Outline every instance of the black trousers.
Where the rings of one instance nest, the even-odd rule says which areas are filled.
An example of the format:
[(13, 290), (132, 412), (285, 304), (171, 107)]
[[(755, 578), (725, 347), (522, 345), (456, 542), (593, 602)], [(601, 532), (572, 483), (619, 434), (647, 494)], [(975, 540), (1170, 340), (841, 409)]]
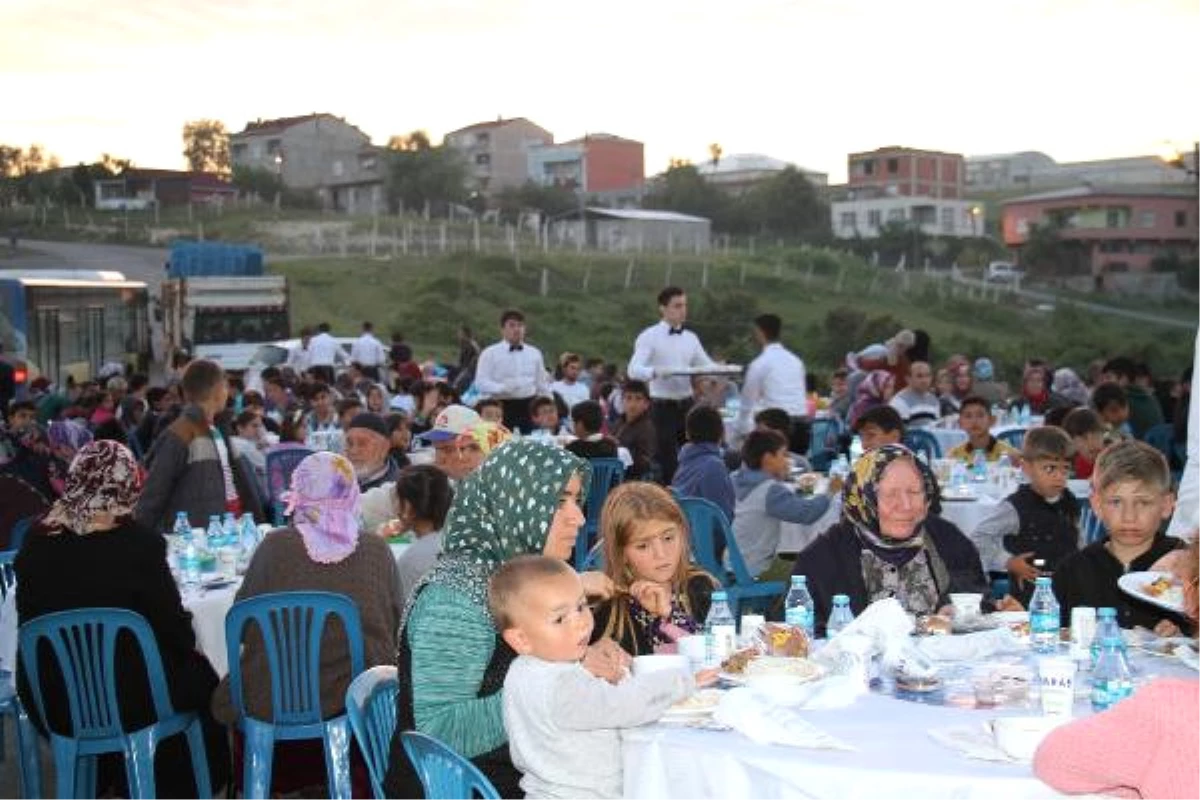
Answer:
[(520, 430), (522, 434), (529, 434), (533, 429), (532, 419), (529, 414), (529, 407), (534, 395), (525, 398), (503, 399), (501, 401), (504, 425), (511, 431)]
[(652, 418), (655, 426), (657, 445), (657, 459), (662, 471), (661, 482), (665, 485), (670, 485), (678, 464), (678, 452), (685, 440), (685, 418), (693, 403), (691, 398), (677, 400), (663, 399), (652, 399)]

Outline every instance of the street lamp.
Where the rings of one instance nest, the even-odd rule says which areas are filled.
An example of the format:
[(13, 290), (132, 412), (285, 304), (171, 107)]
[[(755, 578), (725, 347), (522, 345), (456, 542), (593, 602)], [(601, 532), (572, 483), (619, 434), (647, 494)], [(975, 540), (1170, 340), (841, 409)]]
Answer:
[(969, 212), (972, 220), (972, 229), (974, 237), (978, 238), (979, 234), (978, 225), (979, 219), (982, 214), (982, 208), (977, 205), (971, 208)]
[(277, 152), (274, 157), (277, 181), (275, 200), (275, 211), (279, 213), (281, 202), (282, 178), (282, 173), (283, 157), (281, 152)]

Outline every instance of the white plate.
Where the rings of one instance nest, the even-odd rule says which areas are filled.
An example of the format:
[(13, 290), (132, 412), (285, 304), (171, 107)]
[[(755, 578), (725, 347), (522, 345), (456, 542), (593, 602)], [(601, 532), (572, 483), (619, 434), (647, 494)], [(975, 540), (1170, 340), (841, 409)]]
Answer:
[(944, 491), (941, 496), (942, 501), (959, 502), (973, 502), (980, 498), (974, 493), (965, 493)]
[[(1118, 586), (1129, 595), (1166, 610), (1178, 613), (1183, 613), (1182, 596), (1182, 589), (1175, 578), (1171, 573), (1163, 572), (1148, 571), (1127, 573), (1118, 578)], [(1144, 587), (1160, 577), (1165, 577), (1172, 581), (1174, 588), (1165, 595), (1161, 596), (1154, 596), (1144, 591)], [(1178, 602), (1172, 602), (1172, 595), (1178, 598)]]
[(719, 704), (722, 694), (718, 689), (701, 689), (685, 700), (667, 709), (661, 717), (666, 720), (681, 719), (710, 715)]

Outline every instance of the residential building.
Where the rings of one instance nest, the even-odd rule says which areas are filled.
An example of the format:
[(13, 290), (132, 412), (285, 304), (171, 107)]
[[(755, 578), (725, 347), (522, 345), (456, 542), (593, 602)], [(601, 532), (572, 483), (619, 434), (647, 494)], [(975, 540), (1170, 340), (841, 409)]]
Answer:
[(888, 146), (869, 152), (853, 153), (848, 156), (848, 189), (872, 188), (888, 195), (957, 200), (963, 198), (965, 169), (963, 155), (893, 146)]
[(1180, 184), (1188, 182), (1187, 174), (1156, 156), (1138, 156), (1074, 162), (1059, 163), (1046, 154), (1038, 152), (1020, 152), (1020, 153), (968, 156), (966, 160), (967, 186), (974, 191), (1000, 191), (1013, 189), (1054, 188), (1067, 188), (1086, 183), (1108, 186), (1147, 186), (1167, 184)]
[(710, 219), (664, 210), (623, 209), (594, 207), (588, 207), (563, 214), (550, 224), (549, 233), (551, 240), (561, 245), (572, 245), (614, 252), (664, 251), (669, 252), (704, 252), (710, 248), (711, 224)]
[(214, 173), (170, 170), (129, 168), (118, 177), (94, 181), (95, 207), (100, 210), (128, 210), (148, 208), (156, 204), (160, 206), (185, 205), (189, 203), (220, 203), (237, 199), (237, 189), (227, 180)]
[(794, 167), (816, 187), (824, 187), (828, 185), (828, 174), (800, 167), (781, 160), (760, 154), (733, 154), (723, 156), (714, 163), (711, 159), (695, 161), (698, 172), (712, 184), (733, 195), (742, 195), (755, 186), (774, 177), (789, 167)]
[(1093, 275), (1114, 272), (1149, 270), (1155, 257), (1173, 252), (1185, 258), (1196, 256), (1199, 243), (1197, 233), (1197, 194), (1194, 184), (1186, 186), (1163, 185), (1146, 187), (1118, 186), (1102, 187), (1086, 185), (1025, 196), (1006, 202), (1002, 211), (1002, 232), (1005, 245), (1018, 250), (1026, 244), (1036, 225), (1060, 225), (1059, 239), (1084, 251), (1083, 261)]
[(528, 151), (528, 179), (542, 186), (555, 185), (581, 191), (586, 195), (618, 207), (640, 205), (645, 183), (644, 146), (641, 142), (605, 133), (596, 133), (563, 143), (532, 146)]
[(886, 224), (918, 225), (925, 234), (932, 236), (971, 237), (983, 235), (983, 208), (980, 203), (968, 200), (886, 195), (869, 189), (848, 191), (846, 199), (834, 201), (830, 203), (832, 230), (836, 238), (876, 238)]
[(446, 134), (444, 144), (457, 150), (463, 155), (468, 165), (469, 188), (489, 197), (502, 189), (522, 186), (529, 179), (529, 153), (532, 148), (555, 143), (553, 134), (525, 118), (518, 117), (474, 124)]
[(1033, 186), (1037, 178), (1057, 170), (1058, 164), (1047, 154), (1035, 150), (1015, 153), (966, 156), (965, 163), (967, 189), (974, 191), (993, 191)]
[(327, 113), (316, 113), (303, 116), (249, 122), (243, 130), (230, 136), (230, 153), (233, 166), (267, 170), (278, 175), (283, 185), (291, 189), (316, 191), (326, 207), (352, 211), (372, 211), (382, 208), (385, 171), (380, 149), (372, 146), (368, 135), (343, 119)]

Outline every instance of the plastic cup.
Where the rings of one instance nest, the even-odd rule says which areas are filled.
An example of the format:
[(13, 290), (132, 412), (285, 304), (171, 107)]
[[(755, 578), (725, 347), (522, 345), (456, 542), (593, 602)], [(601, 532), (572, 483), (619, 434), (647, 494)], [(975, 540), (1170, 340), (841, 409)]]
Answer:
[(1077, 606), (1072, 608), (1070, 624), (1070, 654), (1076, 660), (1091, 660), (1091, 646), (1095, 635), (1097, 624), (1095, 607)]
[(765, 616), (754, 614), (746, 614), (741, 616), (740, 625), (740, 634), (742, 642), (748, 642), (754, 637), (758, 630), (765, 626)]
[(1038, 670), (1042, 712), (1044, 716), (1071, 717), (1074, 703), (1074, 685), (1077, 669), (1076, 663), (1073, 659), (1058, 657), (1039, 659)]
[(696, 671), (705, 667), (706, 657), (706, 637), (702, 635), (690, 635), (679, 638), (676, 642), (678, 654), (686, 657), (692, 670)]
[(956, 619), (961, 620), (966, 620), (974, 618), (980, 614), (980, 606), (982, 599), (982, 593), (950, 593), (950, 599)]
[(220, 548), (217, 552), (217, 562), (219, 574), (224, 578), (235, 578), (237, 574), (238, 551), (233, 548)]

